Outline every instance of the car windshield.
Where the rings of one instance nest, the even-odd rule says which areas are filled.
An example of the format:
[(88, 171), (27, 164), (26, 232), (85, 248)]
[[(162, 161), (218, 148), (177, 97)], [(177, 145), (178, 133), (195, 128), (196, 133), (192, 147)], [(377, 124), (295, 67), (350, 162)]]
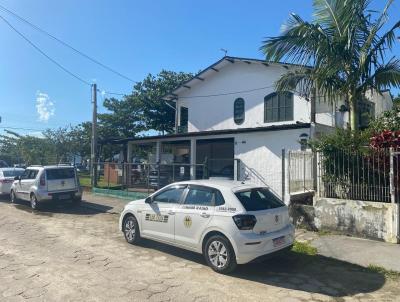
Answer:
[(7, 171), (2, 171), (3, 176), (6, 177), (14, 177), (22, 175), (22, 173), (25, 171), (21, 170), (5, 170)]
[(272, 209), (284, 206), (284, 203), (267, 188), (255, 188), (250, 190), (240, 191), (235, 193), (236, 196), (242, 204), (246, 211), (258, 211)]
[(47, 181), (48, 180), (57, 180), (62, 179), (75, 178), (75, 173), (74, 169), (70, 168), (63, 168), (61, 169), (52, 169), (46, 170)]

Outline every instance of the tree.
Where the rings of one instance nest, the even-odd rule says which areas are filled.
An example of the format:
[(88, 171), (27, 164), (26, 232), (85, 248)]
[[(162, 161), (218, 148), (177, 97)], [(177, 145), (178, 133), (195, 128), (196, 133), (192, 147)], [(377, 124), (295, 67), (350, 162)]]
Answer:
[(135, 137), (138, 133), (145, 131), (153, 130), (165, 133), (169, 133), (173, 131), (175, 118), (175, 110), (169, 106), (165, 101), (160, 99), (165, 95), (185, 81), (191, 78), (193, 74), (187, 73), (162, 70), (156, 77), (150, 74), (142, 81), (135, 84), (132, 94), (126, 96), (121, 100), (113, 98), (104, 100), (104, 105), (111, 113), (100, 114), (99, 119), (100, 123), (105, 129), (109, 129), (109, 133), (104, 136), (111, 135), (117, 138)]
[(400, 108), (400, 94), (398, 94), (397, 97), (393, 98), (393, 107)]
[(298, 15), (292, 13), (280, 36), (267, 38), (261, 47), (267, 59), (276, 62), (280, 61), (299, 64), (300, 66), (282, 76), (276, 84), (278, 92), (299, 88), (302, 93), (309, 95), (315, 91), (331, 100), (341, 97), (347, 98), (350, 108), (350, 126), (352, 130), (358, 130), (358, 101), (364, 99), (367, 91), (377, 92), (390, 87), (400, 87), (400, 60), (393, 57), (386, 62), (387, 52), (391, 51), (396, 39), (395, 31), (400, 27), (400, 20), (395, 23), (388, 31), (384, 32), (388, 18), (388, 10), (394, 0), (389, 0), (380, 14), (369, 9), (370, 0), (313, 0), (314, 18), (312, 22), (305, 21)]
[(14, 132), (6, 130), (7, 135), (2, 135), (0, 138), (0, 157), (7, 160), (9, 164), (18, 163), (23, 163), (28, 165), (37, 164), (47, 164), (56, 162), (56, 156), (54, 150), (54, 145), (47, 139), (29, 135), (20, 135)]

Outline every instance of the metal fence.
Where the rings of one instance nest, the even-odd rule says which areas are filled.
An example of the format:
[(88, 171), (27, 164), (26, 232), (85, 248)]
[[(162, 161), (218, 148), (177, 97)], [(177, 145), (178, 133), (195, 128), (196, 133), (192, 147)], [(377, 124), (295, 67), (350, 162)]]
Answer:
[[(172, 163), (168, 164), (148, 163), (120, 163), (106, 162), (98, 163), (97, 168), (97, 188), (116, 190), (125, 190), (135, 192), (151, 193), (165, 186), (174, 182), (183, 181), (193, 179), (207, 179), (211, 177), (222, 177), (231, 179), (235, 179), (236, 164), (236, 160), (228, 159), (209, 159), (203, 164)], [(80, 175), (82, 177), (89, 177), (89, 173)]]
[(289, 188), (289, 192), (292, 194), (308, 192), (312, 192), (315, 188), (314, 182), (316, 176), (314, 167), (315, 163), (315, 153), (308, 151), (288, 151), (288, 170)]
[(376, 150), (366, 149), (365, 151), (337, 150), (318, 155), (318, 180), (319, 194), (321, 197), (383, 202), (399, 202), (399, 184), (400, 180), (399, 175), (399, 152), (392, 149), (384, 149)]

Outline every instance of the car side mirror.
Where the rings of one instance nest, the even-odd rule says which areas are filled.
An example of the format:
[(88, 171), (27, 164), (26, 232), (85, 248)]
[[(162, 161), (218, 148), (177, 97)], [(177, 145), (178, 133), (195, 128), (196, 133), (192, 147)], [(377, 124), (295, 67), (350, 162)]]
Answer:
[(21, 180), (20, 176), (16, 176), (15, 175), (14, 180)]
[(150, 204), (152, 203), (152, 198), (151, 197), (147, 197), (145, 200), (145, 203)]

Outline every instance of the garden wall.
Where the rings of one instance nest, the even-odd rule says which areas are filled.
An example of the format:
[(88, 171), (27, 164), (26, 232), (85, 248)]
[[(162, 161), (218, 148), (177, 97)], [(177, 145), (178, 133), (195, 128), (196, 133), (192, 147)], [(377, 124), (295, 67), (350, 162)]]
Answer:
[(397, 243), (398, 211), (398, 204), (376, 202), (372, 202), (326, 198), (317, 198), (314, 202), (314, 226), (320, 230), (329, 230), (342, 232), (353, 235), (369, 238), (382, 240), (388, 242)]

